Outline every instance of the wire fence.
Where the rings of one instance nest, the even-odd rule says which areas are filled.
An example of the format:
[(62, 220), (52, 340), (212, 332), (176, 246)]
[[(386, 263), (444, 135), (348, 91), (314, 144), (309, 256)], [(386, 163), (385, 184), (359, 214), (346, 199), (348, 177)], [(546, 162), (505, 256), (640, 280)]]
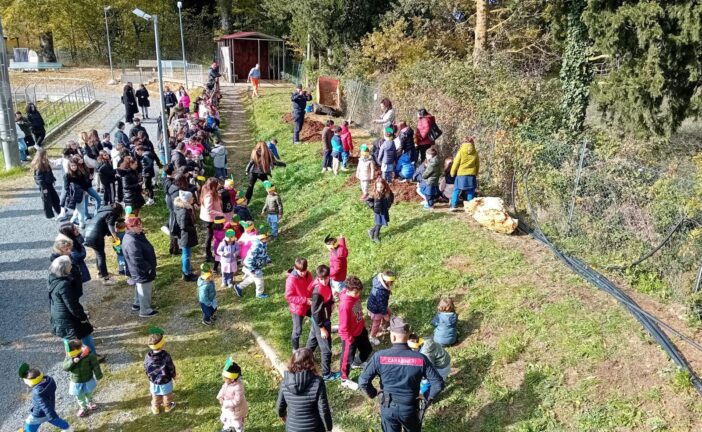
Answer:
[[(699, 240), (700, 226), (699, 215), (690, 212), (690, 203), (696, 199), (696, 168), (692, 159), (677, 155), (657, 160), (641, 157), (632, 144), (614, 143), (610, 147), (584, 140), (574, 143), (534, 135), (518, 137), (520, 142), (529, 142), (530, 155), (524, 155), (524, 149), (509, 132), (510, 127), (496, 122), (480, 122), (460, 102), (432, 92), (408, 92), (404, 94), (382, 94), (385, 87), (382, 80), (367, 82), (360, 79), (342, 80), (344, 106), (347, 119), (379, 136), (380, 129), (372, 120), (381, 118), (380, 100), (386, 96), (392, 100), (397, 122), (404, 121), (415, 128), (418, 108), (425, 107), (434, 115), (443, 133), (437, 144), (441, 157), (452, 158), (465, 136), (474, 136), (481, 163), (479, 178), (479, 194), (499, 196), (529, 220), (522, 179), (529, 172), (529, 186), (534, 214), (544, 232), (558, 247), (606, 273), (624, 278), (636, 289), (658, 298), (690, 305), (691, 317), (698, 318), (696, 296), (693, 291), (702, 263), (702, 244)], [(627, 152), (626, 145), (632, 146), (631, 152)]]
[[(176, 81), (185, 83), (185, 72), (187, 71), (188, 82), (191, 87), (196, 86), (203, 86), (207, 83), (208, 75), (208, 68), (200, 64), (186, 63), (184, 69), (182, 61), (174, 61), (168, 60), (162, 62), (162, 72), (164, 80)], [(124, 62), (119, 65), (120, 69), (119, 81), (123, 83), (130, 82), (137, 84), (146, 84), (158, 80), (158, 70), (156, 60), (141, 60), (129, 63)]]

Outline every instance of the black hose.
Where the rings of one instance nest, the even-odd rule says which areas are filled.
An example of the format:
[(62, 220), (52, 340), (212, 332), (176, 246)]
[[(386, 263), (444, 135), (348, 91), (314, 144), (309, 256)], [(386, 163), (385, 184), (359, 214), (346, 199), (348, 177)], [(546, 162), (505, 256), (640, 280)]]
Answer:
[(647, 253), (642, 256), (638, 259), (630, 264), (626, 266), (608, 266), (604, 268), (611, 270), (624, 270), (635, 266), (641, 263), (652, 256), (666, 244), (671, 238), (676, 231), (684, 224), (687, 219), (686, 217), (682, 216), (678, 222), (668, 233), (664, 239), (654, 248)]

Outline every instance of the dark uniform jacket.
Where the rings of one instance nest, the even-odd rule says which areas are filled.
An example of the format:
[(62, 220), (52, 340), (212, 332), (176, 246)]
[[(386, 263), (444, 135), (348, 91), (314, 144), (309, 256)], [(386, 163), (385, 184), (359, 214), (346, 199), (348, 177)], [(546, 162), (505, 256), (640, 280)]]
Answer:
[(373, 398), (378, 395), (378, 390), (373, 386), (372, 381), (377, 376), (381, 376), (380, 388), (386, 398), (390, 397), (395, 402), (405, 404), (416, 404), (421, 381), (425, 376), (431, 384), (429, 399), (434, 399), (443, 388), (444, 384), (443, 380), (425, 355), (411, 350), (406, 343), (396, 343), (390, 348), (377, 352), (369, 362), (359, 379), (359, 385), (369, 397)]

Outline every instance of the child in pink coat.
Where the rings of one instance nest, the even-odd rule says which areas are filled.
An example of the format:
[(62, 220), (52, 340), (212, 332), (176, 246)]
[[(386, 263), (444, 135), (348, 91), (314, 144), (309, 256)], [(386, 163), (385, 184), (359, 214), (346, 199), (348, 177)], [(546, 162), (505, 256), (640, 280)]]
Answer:
[(245, 419), (248, 413), (248, 405), (245, 396), (244, 386), (241, 380), (241, 368), (229, 356), (222, 374), (224, 382), (217, 396), (221, 406), (221, 414), (220, 419), (223, 424), (223, 430), (238, 432), (243, 432)]
[(218, 252), (218, 248), (220, 244), (225, 238), (225, 231), (224, 227), (226, 220), (224, 216), (218, 216), (214, 219), (213, 232), (212, 251), (214, 255), (215, 262), (214, 267), (215, 272), (219, 271), (221, 259), (221, 257)]
[(252, 245), (253, 240), (257, 238), (258, 232), (255, 227), (252, 221), (242, 221), (241, 224), (244, 228), (244, 232), (239, 239), (240, 251), (240, 259), (243, 261)]

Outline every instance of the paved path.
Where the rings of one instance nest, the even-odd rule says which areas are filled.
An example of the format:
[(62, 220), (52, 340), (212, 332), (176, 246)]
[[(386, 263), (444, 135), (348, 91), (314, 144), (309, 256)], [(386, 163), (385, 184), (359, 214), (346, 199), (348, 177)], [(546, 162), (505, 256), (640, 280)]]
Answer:
[[(62, 342), (50, 333), (46, 280), (51, 244), (57, 232), (58, 223), (44, 218), (41, 200), (32, 178), (28, 176), (21, 186), (0, 190), (0, 250), (0, 382), (4, 383), (0, 394), (0, 431), (15, 432), (21, 425), (29, 410), (28, 390), (16, 374), (20, 362), (26, 361), (38, 367), (56, 379), (58, 385), (57, 398), (59, 415), (74, 414), (75, 405), (72, 397), (67, 394), (68, 384), (66, 375), (61, 369), (64, 352)], [(124, 114), (119, 96), (109, 93), (97, 93), (97, 99), (101, 101), (101, 105), (59, 138), (56, 145), (61, 145), (70, 138), (77, 138), (80, 131), (94, 128), (100, 132), (111, 131)], [(85, 287), (85, 295), (81, 300), (88, 311), (99, 296), (94, 281)], [(144, 123), (150, 135), (156, 136), (155, 119)], [(89, 251), (88, 265), (94, 274), (95, 270), (94, 259)], [(57, 179), (61, 178), (60, 170), (54, 173)]]

